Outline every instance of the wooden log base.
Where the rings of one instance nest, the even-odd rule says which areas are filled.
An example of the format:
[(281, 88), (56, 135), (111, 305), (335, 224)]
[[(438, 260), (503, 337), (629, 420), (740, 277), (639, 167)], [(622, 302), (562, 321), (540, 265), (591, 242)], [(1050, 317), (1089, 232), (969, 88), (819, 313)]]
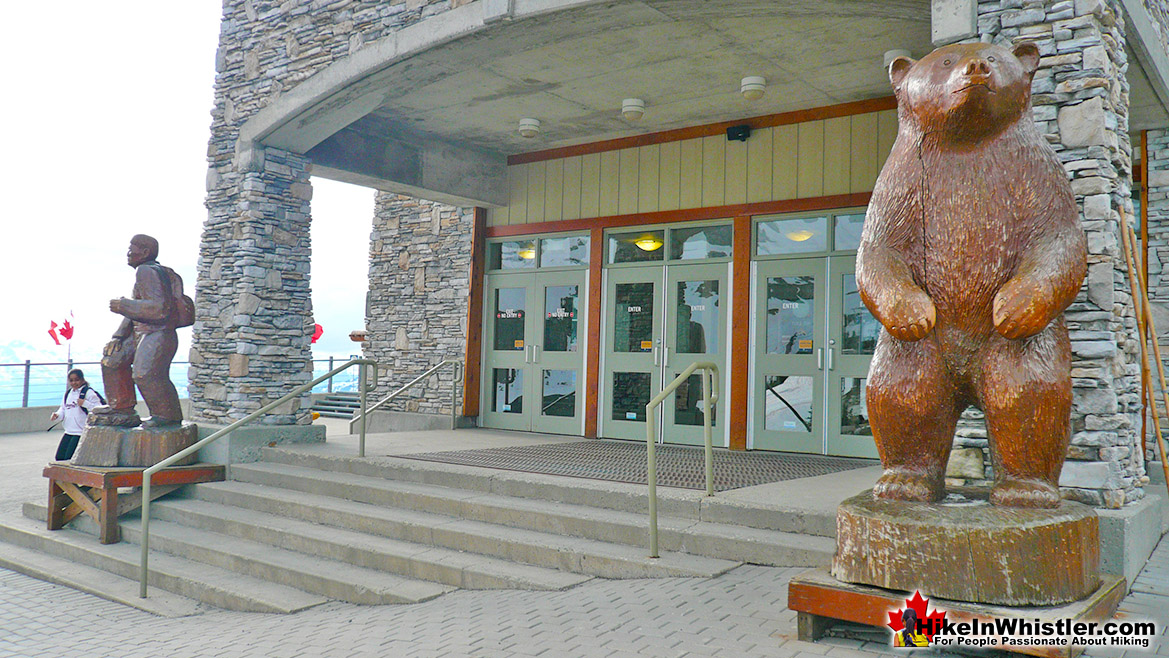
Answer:
[[(90, 425), (83, 430), (76, 453), (72, 460), (73, 464), (80, 466), (119, 467), (149, 467), (197, 442), (198, 438), (197, 424), (185, 422), (180, 425), (167, 426), (159, 428), (125, 427)], [(176, 465), (193, 464), (197, 456), (191, 454)]]
[[(815, 569), (795, 577), (788, 584), (788, 608), (798, 613), (797, 630), (799, 640), (812, 642), (818, 639), (838, 621), (847, 621), (888, 630), (889, 612), (904, 609), (913, 592), (896, 591), (838, 581), (824, 569)], [(1099, 587), (1086, 598), (1059, 607), (1013, 607), (989, 605), (934, 598), (926, 591), (920, 593), (929, 600), (929, 611), (944, 611), (947, 619), (954, 622), (987, 621), (1010, 618), (1051, 621), (1067, 618), (1076, 621), (1104, 621), (1112, 618), (1127, 590), (1125, 578), (1119, 576), (1103, 575)], [(1055, 658), (1075, 658), (1085, 649), (1079, 646), (1057, 647), (1001, 646), (996, 644), (993, 648), (1031, 655)]]
[(1025, 509), (994, 506), (966, 491), (966, 496), (952, 496), (938, 504), (875, 499), (869, 490), (842, 503), (837, 511), (837, 547), (831, 574), (841, 581), (896, 590), (927, 589), (932, 595), (952, 600), (1012, 606), (1059, 605), (1083, 598), (1096, 590), (1099, 584), (1099, 521), (1093, 509), (1066, 500), (1056, 509)]
[[(142, 504), (141, 488), (144, 468), (112, 468), (75, 466), (67, 462), (54, 462), (45, 467), (43, 475), (49, 479), (48, 510), (47, 526), (49, 530), (58, 530), (81, 514), (87, 514), (97, 523), (100, 530), (99, 541), (103, 544), (117, 543), (120, 539), (120, 529), (117, 522), (118, 516), (139, 508)], [(225, 466), (211, 464), (193, 464), (162, 469), (152, 477), (151, 500), (156, 499), (184, 485), (202, 482), (221, 481), (225, 480)], [(119, 488), (134, 488), (133, 492), (119, 495)]]

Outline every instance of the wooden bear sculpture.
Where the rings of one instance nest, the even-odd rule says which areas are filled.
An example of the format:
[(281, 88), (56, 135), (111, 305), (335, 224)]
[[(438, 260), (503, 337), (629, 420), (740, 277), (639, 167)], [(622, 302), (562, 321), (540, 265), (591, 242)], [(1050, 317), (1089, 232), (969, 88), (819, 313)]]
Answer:
[(1060, 501), (1058, 482), (1070, 436), (1070, 344), (1062, 312), (1075, 298), (1086, 272), (1086, 242), (1065, 170), (1031, 118), (1030, 88), (1040, 55), (1033, 44), (1023, 43), (1010, 50), (990, 44), (964, 44), (941, 47), (917, 62), (903, 57), (892, 61), (889, 72), (898, 104), (899, 134), (874, 189), (857, 258), (857, 283), (864, 303), (884, 327), (871, 364), (867, 394), (871, 426), (884, 469), (873, 493), (879, 498), (934, 502), (944, 497), (944, 476), (958, 417), (972, 403), (985, 412), (995, 480), (989, 499), (994, 504), (1017, 507), (1056, 507)]

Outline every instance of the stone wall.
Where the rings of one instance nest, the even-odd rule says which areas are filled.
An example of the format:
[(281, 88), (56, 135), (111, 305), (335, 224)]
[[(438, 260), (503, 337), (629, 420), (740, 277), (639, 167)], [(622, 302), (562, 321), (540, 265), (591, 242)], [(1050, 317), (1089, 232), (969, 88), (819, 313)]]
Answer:
[[(446, 358), (463, 358), (465, 349), (473, 211), (390, 193), (378, 193), (370, 249), (369, 289), (366, 313), (367, 343), (363, 344), (365, 356), (379, 362), (379, 384), (375, 392), (379, 399)], [(450, 414), (451, 370), (444, 370), (421, 387), (414, 389), (387, 407), (396, 410), (440, 414)]]
[[(222, 424), (245, 415), (310, 379), (312, 316), (310, 281), (310, 204), (309, 164), (302, 156), (273, 149), (236, 151), (240, 125), (300, 82), (369, 43), (425, 18), (464, 4), (466, 0), (225, 0), (216, 65), (215, 96), (208, 153), (207, 198), (208, 218), (204, 228), (196, 279), (197, 316), (190, 355), (190, 394), (194, 421)], [(269, 424), (308, 423), (308, 395), (265, 418)]]
[[(1149, 171), (1145, 172), (1145, 182), (1148, 191), (1147, 202), (1147, 215), (1149, 239), (1147, 252), (1149, 280), (1149, 296), (1153, 303), (1154, 317), (1163, 358), (1169, 368), (1169, 278), (1163, 270), (1163, 262), (1169, 262), (1169, 130), (1148, 130), (1146, 134)], [(1146, 453), (1146, 460), (1158, 459), (1154, 432), (1150, 422)], [(1169, 424), (1162, 419), (1163, 428)], [(1157, 376), (1154, 371), (1154, 382)]]
[[(1008, 46), (1024, 39), (1036, 42), (1042, 56), (1033, 86), (1034, 119), (1063, 162), (1078, 201), (1089, 246), (1089, 272), (1083, 289), (1066, 314), (1073, 350), (1073, 436), (1060, 484), (1066, 497), (1096, 506), (1117, 508), (1143, 497), (1144, 463), (1139, 451), (1140, 382), (1131, 298), (1119, 232), (1119, 211), (1132, 214), (1131, 191), (1132, 150), (1128, 135), (1128, 92), (1124, 18), (1120, 2), (1103, 0), (994, 0), (978, 2), (980, 38)], [(965, 421), (955, 445), (985, 452), (985, 429), (976, 415)], [(958, 461), (972, 476), (970, 453), (961, 453)]]

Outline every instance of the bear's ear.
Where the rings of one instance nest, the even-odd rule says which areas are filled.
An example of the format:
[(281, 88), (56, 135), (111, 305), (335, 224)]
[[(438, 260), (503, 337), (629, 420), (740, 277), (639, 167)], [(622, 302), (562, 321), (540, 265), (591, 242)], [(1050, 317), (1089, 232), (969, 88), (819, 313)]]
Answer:
[(1012, 52), (1021, 63), (1028, 74), (1034, 74), (1037, 69), (1040, 56), (1037, 46), (1033, 42), (1027, 41), (1014, 46)]
[(889, 63), (888, 71), (891, 83), (895, 89), (899, 88), (903, 80), (911, 68), (915, 64), (915, 60), (904, 56), (898, 56)]

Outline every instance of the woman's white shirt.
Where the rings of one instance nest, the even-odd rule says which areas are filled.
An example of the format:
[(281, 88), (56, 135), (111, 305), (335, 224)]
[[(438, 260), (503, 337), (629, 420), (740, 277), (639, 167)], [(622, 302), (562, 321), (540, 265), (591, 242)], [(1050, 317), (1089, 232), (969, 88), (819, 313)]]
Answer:
[[(78, 399), (80, 395), (80, 389), (70, 389), (63, 403), (58, 409), (56, 413), (62, 420), (62, 426), (65, 433), (80, 435), (86, 424), (87, 413), (78, 405)], [(87, 391), (84, 403), (85, 408), (91, 411), (102, 403), (95, 390), (91, 387)]]

